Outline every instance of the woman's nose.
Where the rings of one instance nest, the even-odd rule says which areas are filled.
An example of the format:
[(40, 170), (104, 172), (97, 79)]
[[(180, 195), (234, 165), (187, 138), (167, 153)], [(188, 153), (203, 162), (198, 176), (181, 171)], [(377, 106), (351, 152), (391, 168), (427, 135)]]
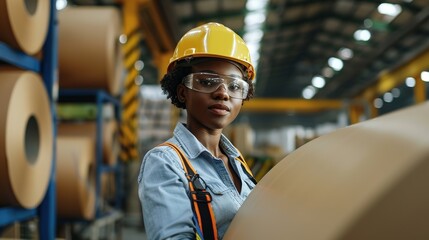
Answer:
[(216, 99), (220, 99), (227, 100), (229, 99), (229, 96), (226, 84), (223, 84), (223, 83), (219, 85), (217, 89), (213, 92), (213, 96), (214, 95)]

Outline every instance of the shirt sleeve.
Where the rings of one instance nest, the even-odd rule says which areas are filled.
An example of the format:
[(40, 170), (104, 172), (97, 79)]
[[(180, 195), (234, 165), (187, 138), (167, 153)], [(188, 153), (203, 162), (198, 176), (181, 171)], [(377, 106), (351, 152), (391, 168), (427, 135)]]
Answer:
[(138, 192), (142, 209), (145, 228), (147, 236), (149, 240), (160, 240), (167, 239), (171, 240), (182, 239), (195, 239), (194, 224), (192, 219), (193, 214), (190, 200), (187, 193), (187, 180), (183, 169), (180, 164), (180, 160), (175, 152), (167, 147), (157, 147), (148, 152), (143, 159), (138, 179)]

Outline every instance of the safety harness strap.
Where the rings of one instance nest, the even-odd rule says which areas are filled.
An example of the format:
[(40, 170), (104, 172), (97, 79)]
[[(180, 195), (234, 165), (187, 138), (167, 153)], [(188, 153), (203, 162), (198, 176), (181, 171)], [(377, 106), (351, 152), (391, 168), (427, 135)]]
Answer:
[[(188, 181), (190, 192), (190, 197), (194, 214), (198, 223), (199, 228), (202, 232), (203, 237), (198, 235), (200, 231), (196, 230), (197, 238), (208, 240), (218, 240), (218, 235), (216, 225), (216, 221), (214, 213), (211, 204), (212, 198), (210, 193), (206, 191), (206, 183), (199, 175), (193, 167), (188, 159), (181, 149), (176, 145), (169, 142), (165, 142), (159, 145), (164, 146), (168, 146), (174, 149), (178, 155), (180, 159)], [(257, 183), (250, 169), (244, 159), (240, 151), (240, 156), (236, 158), (240, 163), (244, 171), (248, 176), (255, 184)]]
[(239, 153), (240, 154), (239, 157), (235, 158), (241, 163), (241, 165), (244, 171), (248, 176), (251, 181), (256, 185), (257, 183), (256, 179), (254, 177), (252, 172), (248, 166), (241, 153), (241, 152), (238, 151), (238, 148), (237, 150)]
[[(176, 151), (179, 156), (187, 178), (190, 190), (190, 196), (193, 210), (198, 222), (199, 228), (202, 232), (204, 240), (217, 240), (218, 237), (215, 218), (213, 210), (211, 204), (212, 199), (210, 193), (206, 191), (206, 184), (192, 166), (188, 159), (182, 151), (173, 143), (166, 142), (160, 145), (168, 146), (172, 148)], [(198, 232), (196, 230), (197, 238), (202, 236), (198, 236)]]

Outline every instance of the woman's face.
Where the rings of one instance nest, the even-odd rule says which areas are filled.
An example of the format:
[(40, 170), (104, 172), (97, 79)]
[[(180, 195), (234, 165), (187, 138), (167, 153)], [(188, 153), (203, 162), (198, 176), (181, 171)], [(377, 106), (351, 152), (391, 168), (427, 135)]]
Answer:
[[(186, 105), (187, 115), (187, 125), (191, 128), (202, 128), (209, 131), (214, 130), (221, 130), (230, 124), (237, 116), (240, 111), (242, 104), (242, 99), (230, 97), (224, 85), (221, 84), (213, 93), (207, 93), (199, 92), (188, 88), (181, 84), (178, 89), (179, 98), (184, 99)], [(244, 77), (240, 69), (235, 65), (230, 62), (221, 60), (208, 60), (197, 64), (192, 67), (192, 73), (213, 73), (221, 75), (232, 76), (242, 78)]]

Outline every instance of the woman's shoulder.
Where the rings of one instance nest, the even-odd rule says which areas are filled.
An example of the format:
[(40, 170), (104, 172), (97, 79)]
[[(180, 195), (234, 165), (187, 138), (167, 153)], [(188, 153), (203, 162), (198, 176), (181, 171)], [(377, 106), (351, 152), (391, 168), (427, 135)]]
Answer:
[(165, 142), (160, 144), (154, 147), (145, 153), (143, 160), (143, 161), (149, 158), (164, 157), (168, 157), (168, 159), (171, 159), (173, 157), (179, 157), (175, 153), (174, 149), (167, 145), (168, 144), (165, 144), (170, 142), (168, 141)]
[(179, 156), (171, 147), (160, 144), (156, 146), (151, 149), (145, 154), (141, 163), (139, 176), (138, 180), (140, 181), (143, 173), (148, 174), (157, 174), (160, 172), (167, 173), (164, 171), (170, 171), (182, 174), (183, 169), (181, 165)]
[(172, 141), (169, 140), (156, 146), (151, 149), (144, 155), (142, 163), (143, 165), (148, 163), (154, 161), (159, 164), (175, 164), (176, 166), (180, 166), (180, 160), (179, 156), (175, 150), (170, 146), (169, 146), (165, 143), (171, 143), (179, 147), (180, 149), (180, 145), (176, 142)]

